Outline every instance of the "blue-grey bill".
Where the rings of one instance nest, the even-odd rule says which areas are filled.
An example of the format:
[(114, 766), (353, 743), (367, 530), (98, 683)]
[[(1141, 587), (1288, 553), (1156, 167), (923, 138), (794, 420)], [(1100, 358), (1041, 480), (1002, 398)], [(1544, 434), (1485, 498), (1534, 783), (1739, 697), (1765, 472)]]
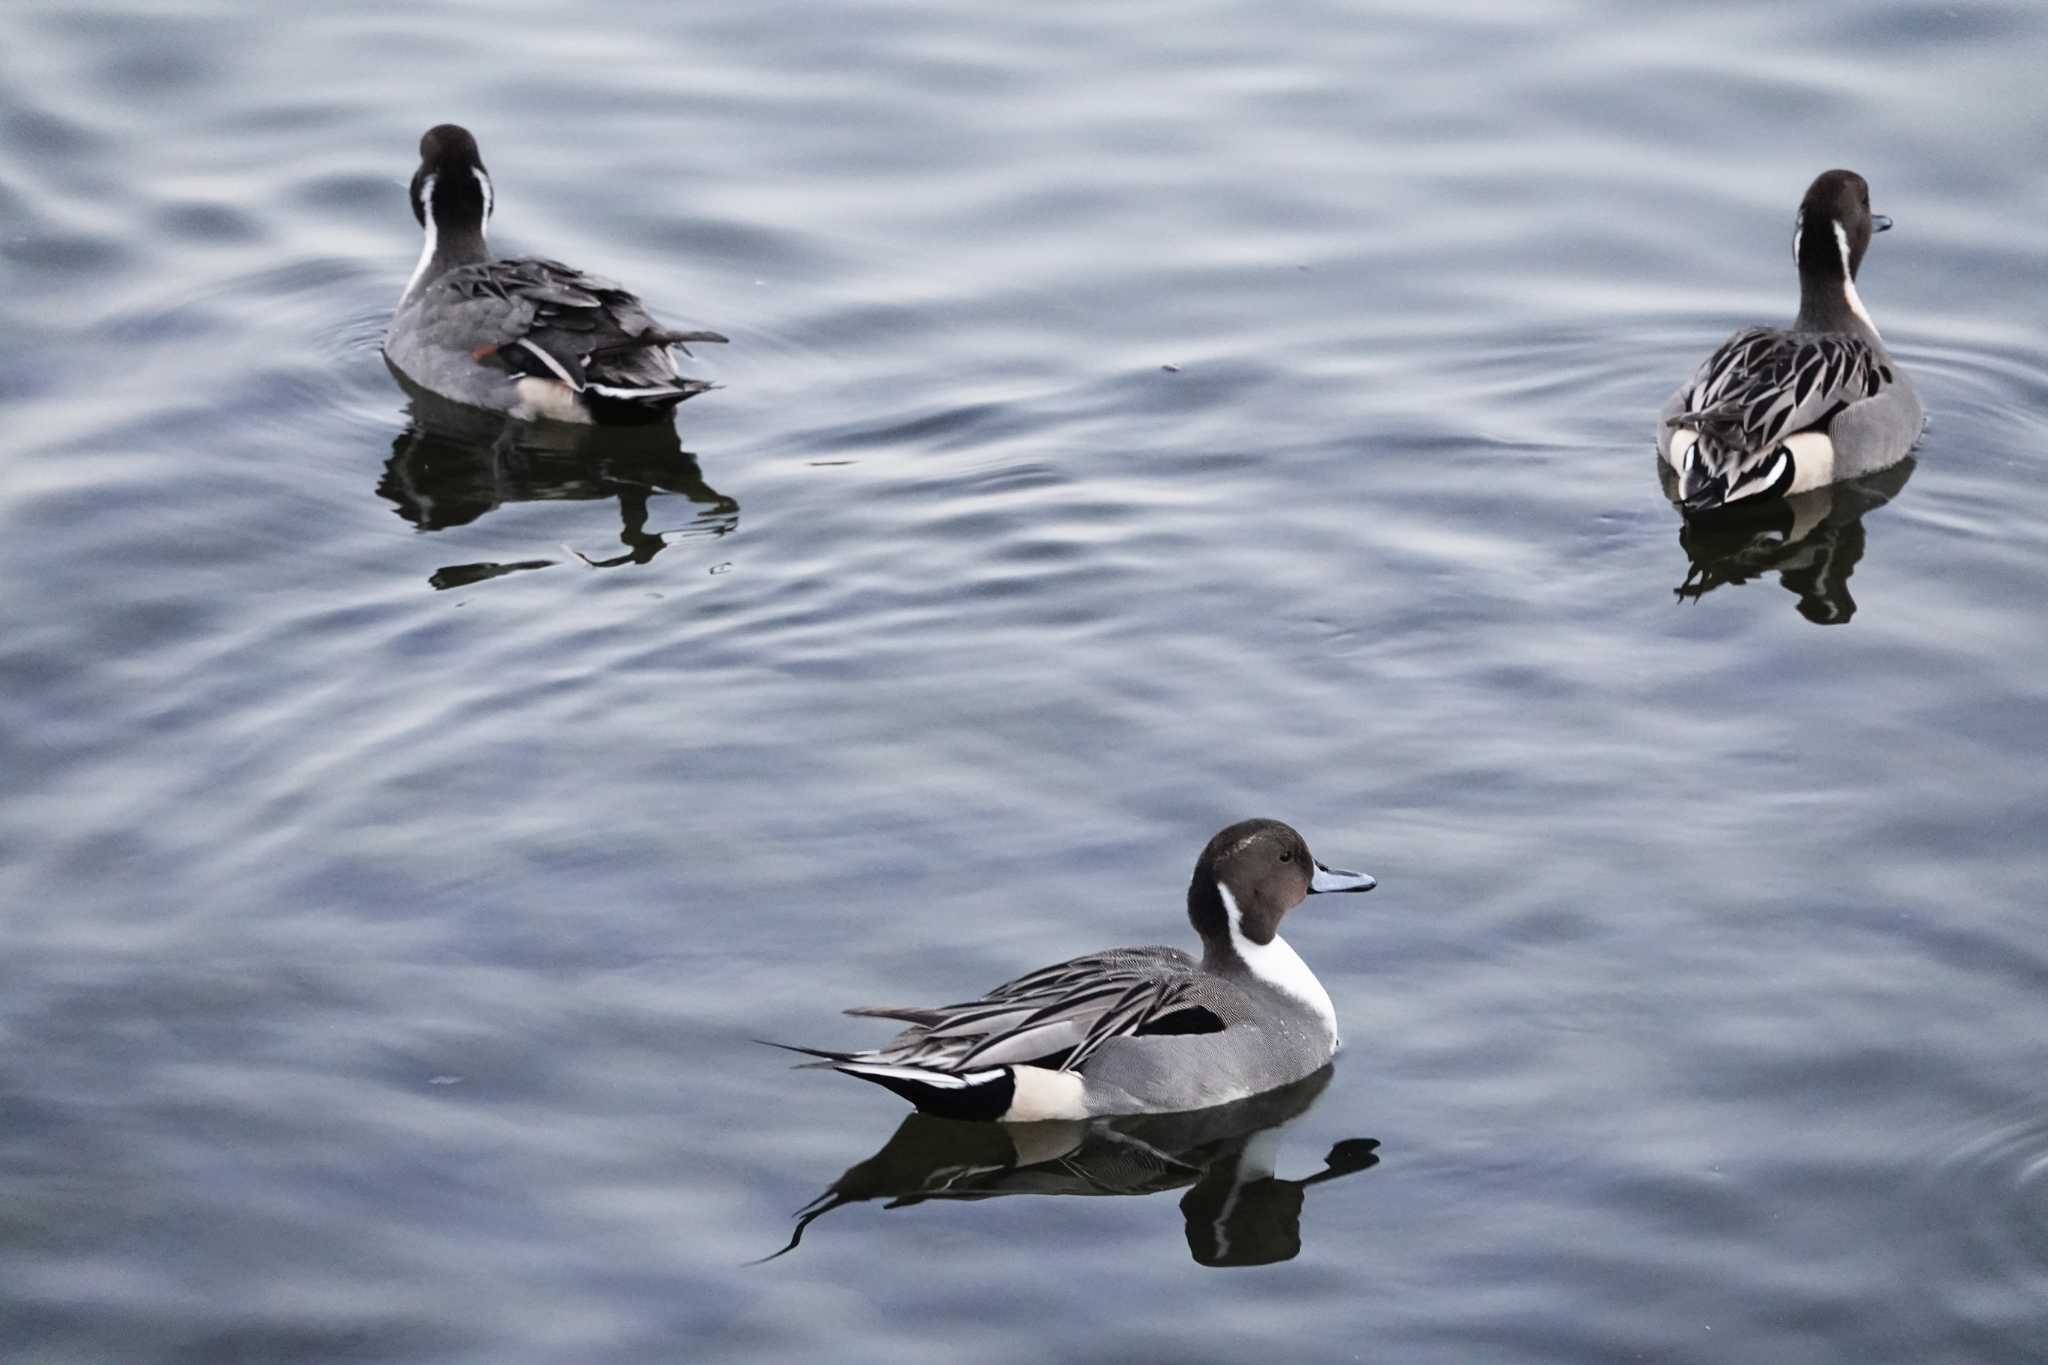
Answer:
[(1872, 216), (1872, 232), (1881, 232), (1891, 229), (1894, 221), (1887, 215), (1877, 214)]
[(1310, 893), (1365, 892), (1376, 887), (1376, 880), (1368, 874), (1329, 868), (1318, 861), (1309, 886)]

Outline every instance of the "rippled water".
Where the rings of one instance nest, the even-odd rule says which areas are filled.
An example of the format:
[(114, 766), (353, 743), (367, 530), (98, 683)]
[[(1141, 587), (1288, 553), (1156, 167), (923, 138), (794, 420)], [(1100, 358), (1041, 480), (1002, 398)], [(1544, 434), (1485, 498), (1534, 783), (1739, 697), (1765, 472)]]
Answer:
[[(0, 1330), (9, 1360), (1998, 1360), (2048, 1352), (2048, 948), (2041, 925), (2048, 420), (2047, 16), (2036, 6), (1248, 5), (980, 6), (911, 0), (846, 7), (612, 5), (576, 24), (557, 7), (12, 6), (2, 15), (0, 560), (8, 586), (0, 681)], [(750, 1040), (867, 1038), (838, 1005), (955, 998), (1071, 951), (1186, 937), (1178, 896), (1206, 835), (1249, 813), (1280, 815), (1382, 889), (1289, 930), (1336, 998), (1350, 1045), (1324, 1088), (1202, 1124), (1019, 1136), (914, 1123), (880, 1090), (800, 1070)], [(448, 118), (475, 128), (497, 183), (500, 248), (546, 251), (635, 284), (667, 321), (727, 332), (673, 438), (584, 442), (416, 416), (376, 349), (418, 245), (403, 193), (420, 129)], [(1915, 465), (1732, 534), (1685, 530), (1659, 492), (1649, 427), (1668, 388), (1730, 327), (1791, 312), (1790, 215), (1808, 178), (1835, 163), (1861, 169), (1900, 228), (1875, 243), (1861, 289), (1933, 415)]]

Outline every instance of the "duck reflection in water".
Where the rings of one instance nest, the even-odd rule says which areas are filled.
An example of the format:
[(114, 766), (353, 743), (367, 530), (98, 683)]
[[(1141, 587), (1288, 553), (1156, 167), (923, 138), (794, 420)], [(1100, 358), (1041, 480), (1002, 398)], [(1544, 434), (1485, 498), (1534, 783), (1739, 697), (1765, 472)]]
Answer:
[(966, 1122), (912, 1113), (879, 1152), (852, 1167), (802, 1211), (788, 1245), (765, 1260), (796, 1250), (806, 1230), (820, 1216), (844, 1205), (879, 1199), (894, 1209), (932, 1200), (976, 1200), (1011, 1195), (1147, 1195), (1185, 1187), (1180, 1203), (1189, 1251), (1204, 1266), (1263, 1266), (1292, 1259), (1301, 1251), (1301, 1216), (1308, 1188), (1374, 1167), (1378, 1142), (1351, 1138), (1332, 1146), (1321, 1171), (1299, 1180), (1279, 1179), (1273, 1172), (1283, 1127), (1308, 1109), (1327, 1084), (1335, 1068), (1327, 1067), (1291, 1085), (1217, 1108), (1183, 1113), (1021, 1124)]
[[(694, 455), (682, 449), (672, 424), (619, 429), (526, 424), (462, 407), (410, 386), (413, 420), (396, 439), (376, 491), (421, 531), (438, 531), (469, 524), (510, 502), (618, 499), (623, 553), (595, 557), (572, 550), (585, 564), (598, 568), (647, 563), (677, 538), (725, 535), (738, 527), (739, 503), (707, 485)], [(448, 565), (428, 580), (437, 589), (457, 587), (510, 573), (551, 566), (554, 559)], [(654, 498), (677, 494), (691, 504), (692, 517), (679, 527), (648, 528)]]
[[(1754, 509), (1724, 509), (1711, 515), (1690, 517), (1682, 521), (1678, 538), (1691, 563), (1686, 578), (1674, 592), (1680, 600), (1695, 600), (1724, 585), (1740, 585), (1775, 571), (1784, 587), (1798, 597), (1797, 610), (1806, 620), (1823, 625), (1847, 623), (1857, 609), (1847, 583), (1866, 546), (1862, 517), (1896, 497), (1910, 476), (1915, 462), (1910, 458), (1875, 474), (1770, 501)], [(1677, 479), (1661, 462), (1659, 467), (1666, 494), (1677, 501)]]

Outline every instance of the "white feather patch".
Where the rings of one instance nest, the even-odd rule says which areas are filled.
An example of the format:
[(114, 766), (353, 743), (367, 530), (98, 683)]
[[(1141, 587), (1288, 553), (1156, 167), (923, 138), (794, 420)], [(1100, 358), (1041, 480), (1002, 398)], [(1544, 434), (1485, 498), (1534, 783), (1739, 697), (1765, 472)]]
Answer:
[(598, 383), (592, 383), (587, 386), (591, 391), (606, 397), (622, 399), (673, 395), (678, 392), (677, 387), (670, 385), (636, 388), (627, 388)]
[(494, 209), (494, 190), (488, 175), (480, 168), (472, 168), (472, 173), (475, 177), (481, 189), (483, 197), (483, 217), (479, 224), (479, 234), (487, 236), (489, 219)]
[(573, 389), (557, 381), (522, 375), (516, 382), (515, 387), (519, 402), (511, 414), (523, 420), (545, 419), (568, 423), (591, 424), (593, 419)]
[(1850, 311), (1868, 327), (1874, 335), (1878, 330), (1860, 300), (1850, 270), (1851, 253), (1846, 230), (1838, 219), (1833, 225), (1842, 263), (1845, 301)]
[(1084, 1098), (1084, 1083), (1079, 1075), (1069, 1072), (1058, 1072), (1035, 1066), (1011, 1067), (1015, 1088), (1010, 1106), (1000, 1118), (1005, 1122), (1036, 1122), (1045, 1120), (1082, 1118), (1087, 1116)]
[(437, 229), (433, 212), (433, 196), (438, 176), (430, 173), (422, 180), (421, 195), (424, 225), (424, 238), (423, 249), (416, 267), (401, 296), (401, 302), (412, 295), (420, 285), (434, 257), (437, 243)]
[(1698, 433), (1690, 429), (1681, 427), (1673, 430), (1669, 440), (1666, 461), (1673, 469), (1681, 473), (1685, 472), (1698, 437)]
[(1733, 503), (1762, 494), (1768, 490), (1784, 472), (1784, 466), (1791, 457), (1781, 444), (1771, 456), (1750, 475), (1729, 489), (1723, 499), (1724, 503)]
[(1834, 482), (1835, 452), (1831, 438), (1825, 431), (1809, 431), (1795, 434), (1784, 439), (1780, 444), (1790, 449), (1795, 463), (1794, 480), (1787, 490), (1788, 494), (1800, 493)]
[(558, 380), (572, 389), (579, 387), (566, 368), (550, 353), (530, 340), (522, 338), (517, 344), (523, 349), (536, 358), (555, 375)]
[(1233, 946), (1255, 977), (1307, 1005), (1323, 1022), (1337, 1041), (1341, 1043), (1333, 1002), (1325, 989), (1301, 957), (1276, 933), (1270, 942), (1262, 945), (1251, 942), (1242, 932), (1240, 910), (1227, 886), (1219, 882), (1218, 889), (1226, 910), (1228, 930)]
[(1001, 1068), (956, 1074), (903, 1065), (876, 1063), (849, 1062), (840, 1065), (838, 1069), (852, 1074), (887, 1077), (915, 1082), (943, 1089), (963, 1089), (973, 1085), (983, 1084), (1001, 1075)]

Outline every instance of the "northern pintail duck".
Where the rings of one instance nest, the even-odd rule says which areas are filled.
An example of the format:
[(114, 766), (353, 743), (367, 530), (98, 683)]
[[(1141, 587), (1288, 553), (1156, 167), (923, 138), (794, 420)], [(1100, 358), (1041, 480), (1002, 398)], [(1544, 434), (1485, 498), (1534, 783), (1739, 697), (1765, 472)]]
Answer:
[(1166, 945), (1118, 949), (1071, 959), (1012, 980), (976, 1000), (933, 1008), (859, 1008), (848, 1014), (900, 1020), (910, 1026), (879, 1049), (851, 1052), (796, 1048), (843, 1072), (885, 1086), (927, 1112), (951, 1118), (1016, 1122), (1197, 1109), (1227, 1103), (1300, 1080), (1326, 1064), (1339, 1046), (1337, 1018), (1327, 991), (1278, 931), (1282, 917), (1311, 893), (1370, 891), (1375, 879), (1316, 863), (1300, 833), (1276, 820), (1249, 820), (1223, 829), (1202, 850), (1187, 892), (1188, 916), (1204, 947), (1200, 960)]
[(410, 203), (425, 233), (422, 252), (385, 337), (385, 353), (393, 365), (418, 386), (454, 401), (519, 417), (583, 423), (640, 423), (659, 419), (681, 401), (712, 386), (678, 374), (669, 347), (727, 340), (716, 332), (668, 330), (656, 324), (637, 297), (611, 281), (544, 258), (492, 259), (485, 240), (495, 192), (473, 136), (459, 125), (443, 124), (426, 131), (420, 142), (421, 165), (411, 181)]
[(1891, 219), (1871, 213), (1868, 183), (1855, 172), (1837, 169), (1820, 174), (1807, 191), (1798, 214), (1793, 242), (1801, 289), (1799, 313), (1790, 328), (1748, 328), (1732, 335), (1665, 404), (1657, 432), (1659, 455), (1678, 475), (1681, 504), (1693, 513), (1797, 493), (1885, 468), (1906, 456), (1922, 431), (1925, 413), (1913, 387), (1889, 354), (1854, 285), (1872, 234), (1890, 228)]

